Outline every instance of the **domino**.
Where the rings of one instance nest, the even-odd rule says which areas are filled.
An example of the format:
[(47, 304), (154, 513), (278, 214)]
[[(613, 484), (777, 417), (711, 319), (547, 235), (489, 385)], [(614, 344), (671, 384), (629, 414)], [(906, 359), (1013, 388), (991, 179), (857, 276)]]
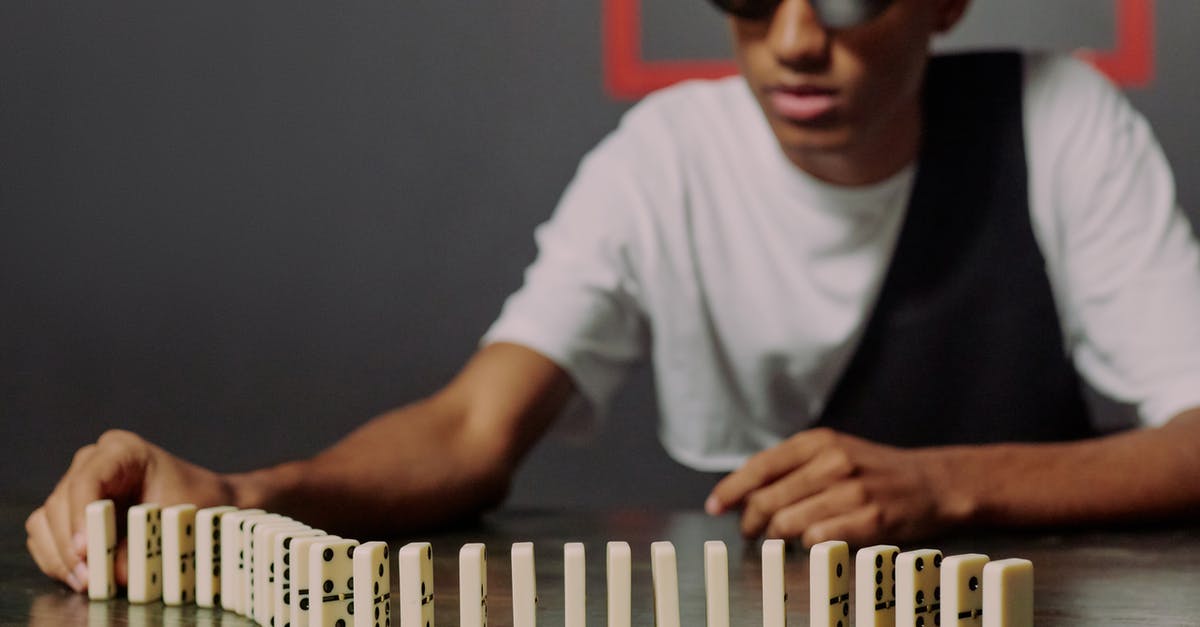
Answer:
[[(310, 624), (310, 611), (313, 601), (313, 596), (310, 592), (310, 569), (311, 547), (320, 542), (330, 542), (343, 539), (333, 535), (324, 536), (306, 536), (293, 539), (290, 545), (291, 581), (295, 587), (290, 596), (289, 605), (290, 623), (295, 626), (306, 627)], [(319, 600), (320, 587), (315, 594)]]
[(815, 544), (810, 551), (810, 627), (849, 627), (850, 571), (849, 547), (845, 541), (828, 541)]
[(983, 568), (983, 627), (1031, 627), (1033, 623), (1034, 585), (1033, 563), (1024, 559), (1005, 559), (987, 563)]
[(611, 541), (606, 546), (607, 606), (607, 627), (631, 627), (632, 605), (631, 598), (632, 568), (631, 551), (627, 542)]
[(511, 551), (513, 627), (536, 627), (536, 609), (537, 605), (536, 578), (534, 559), (534, 548), (532, 542), (513, 543)]
[(189, 503), (162, 508), (163, 587), (162, 596), (165, 605), (181, 605), (191, 603), (195, 596), (195, 540), (194, 527), (197, 508)]
[(275, 602), (275, 584), (276, 562), (274, 550), (276, 545), (275, 538), (280, 534), (296, 530), (310, 530), (309, 526), (293, 521), (284, 521), (276, 523), (264, 523), (256, 526), (253, 535), (253, 549), (256, 566), (251, 593), (251, 617), (262, 625), (272, 625), (271, 619), (274, 614)]
[(434, 627), (434, 592), (432, 548), (428, 542), (412, 542), (401, 548), (398, 558), (399, 568), (400, 618), (402, 626), (413, 627)]
[(895, 627), (895, 567), (899, 551), (898, 547), (891, 545), (876, 545), (860, 549), (856, 554), (855, 569), (856, 608), (855, 623), (857, 627)]
[(680, 627), (680, 613), (676, 553), (673, 544), (667, 540), (651, 543), (651, 569), (654, 599), (655, 627)]
[(296, 562), (307, 556), (307, 548), (301, 551), (293, 551), (293, 543), (302, 538), (333, 537), (320, 530), (298, 528), (284, 531), (274, 536), (272, 552), (274, 580), (270, 595), (273, 608), (270, 616), (277, 627), (291, 627), (292, 623), (291, 599), (293, 594), (293, 581), (307, 585), (307, 568), (303, 574), (303, 579), (296, 580)]
[(163, 569), (162, 552), (162, 525), (161, 508), (156, 504), (146, 503), (131, 507), (127, 514), (127, 597), (130, 603), (137, 604), (160, 600), (162, 594), (162, 573)]
[(113, 598), (116, 593), (114, 567), (116, 547), (116, 534), (115, 511), (113, 501), (105, 499), (89, 503), (85, 509), (88, 573), (88, 588), (89, 598), (93, 600), (105, 600)]
[(460, 623), (461, 627), (487, 627), (487, 588), (486, 545), (479, 543), (470, 543), (462, 546), (459, 555), (459, 579)]
[(784, 567), (785, 563), (785, 545), (783, 540), (777, 539), (769, 539), (764, 541), (761, 550), (762, 576), (763, 627), (786, 627), (786, 608), (787, 598)]
[(940, 624), (940, 575), (942, 556), (940, 551), (932, 549), (921, 549), (899, 553), (896, 565), (896, 627), (933, 627)]
[(705, 579), (707, 627), (730, 627), (729, 594), (728, 554), (726, 545), (720, 541), (708, 541), (704, 543), (705, 566)]
[(237, 612), (241, 594), (241, 570), (244, 566), (244, 557), (242, 546), (241, 523), (248, 517), (265, 513), (262, 509), (245, 509), (227, 513), (221, 516), (220, 523), (221, 545), (220, 606), (226, 610)]
[(390, 554), (387, 542), (368, 542), (355, 547), (353, 555), (353, 566), (354, 588), (361, 595), (367, 595), (365, 599), (361, 598), (354, 616), (354, 627), (390, 627), (391, 589), (390, 564)]
[(564, 548), (564, 627), (586, 627), (586, 575), (585, 548), (582, 543), (565, 543)]
[(255, 561), (254, 540), (253, 531), (259, 524), (292, 520), (279, 514), (266, 513), (245, 518), (240, 523), (241, 547), (240, 551), (243, 557), (243, 562), (239, 571), (241, 580), (239, 585), (240, 595), (237, 610), (239, 614), (248, 617), (253, 617), (253, 603), (256, 567)]
[(945, 557), (942, 563), (940, 583), (942, 593), (941, 602), (942, 624), (948, 627), (982, 627), (983, 601), (983, 569), (989, 560), (988, 556), (980, 554), (965, 554)]
[(223, 515), (236, 510), (232, 505), (206, 508), (198, 510), (196, 516), (196, 606), (210, 608), (220, 606), (221, 552), (221, 530), (220, 521)]
[(353, 553), (359, 542), (352, 540), (342, 540), (317, 541), (309, 547), (309, 589), (311, 594), (308, 624), (313, 627), (343, 627), (353, 623), (354, 602), (353, 585)]

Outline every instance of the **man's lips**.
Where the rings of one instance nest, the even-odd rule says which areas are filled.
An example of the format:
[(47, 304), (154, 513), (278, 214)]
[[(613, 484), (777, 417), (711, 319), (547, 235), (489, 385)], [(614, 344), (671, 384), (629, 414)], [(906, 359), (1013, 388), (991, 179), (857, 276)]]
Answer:
[(799, 122), (811, 122), (829, 114), (837, 104), (837, 91), (832, 89), (804, 86), (799, 87), (776, 87), (768, 89), (768, 99), (772, 108), (777, 115), (786, 119)]

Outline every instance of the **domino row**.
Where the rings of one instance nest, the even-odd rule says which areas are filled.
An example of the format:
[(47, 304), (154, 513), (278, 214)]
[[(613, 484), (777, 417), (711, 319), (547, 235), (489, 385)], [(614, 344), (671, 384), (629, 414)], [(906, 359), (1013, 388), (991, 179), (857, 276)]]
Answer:
[[(199, 510), (189, 505), (162, 508), (144, 503), (129, 510), (129, 601), (137, 603), (161, 599), (171, 605), (194, 601), (203, 607), (221, 607), (250, 617), (265, 625), (369, 625), (390, 626), (390, 567), (387, 543), (344, 540), (275, 514), (224, 507)], [(931, 548), (900, 553), (898, 546), (882, 545), (861, 549), (855, 557), (856, 624), (874, 627), (931, 627), (944, 624), (990, 627), (1022, 627), (1033, 624), (1033, 573), (1030, 561), (1014, 559), (991, 562), (986, 555), (971, 554), (946, 557)], [(814, 545), (810, 554), (810, 624), (814, 627), (849, 627), (850, 591), (850, 553), (845, 542), (835, 541)], [(399, 553), (400, 627), (432, 627), (434, 623), (432, 548), (428, 543), (409, 543)], [(116, 540), (112, 501), (99, 501), (88, 506), (89, 591), (93, 599), (115, 596), (112, 571)], [(486, 546), (467, 544), (460, 549), (460, 618), (462, 626), (485, 627), (487, 619)], [(656, 627), (681, 627), (675, 548), (669, 541), (651, 544), (651, 567)], [(611, 542), (607, 544), (608, 627), (631, 627), (631, 555), (628, 543)], [(707, 627), (730, 627), (728, 549), (714, 540), (704, 545)], [(785, 627), (786, 595), (783, 541), (767, 539), (762, 546), (763, 627)], [(518, 543), (511, 546), (513, 626), (534, 627), (538, 605), (532, 543)], [(564, 544), (565, 627), (585, 627), (585, 568), (583, 544)], [(369, 590), (370, 612), (354, 612), (354, 591)]]

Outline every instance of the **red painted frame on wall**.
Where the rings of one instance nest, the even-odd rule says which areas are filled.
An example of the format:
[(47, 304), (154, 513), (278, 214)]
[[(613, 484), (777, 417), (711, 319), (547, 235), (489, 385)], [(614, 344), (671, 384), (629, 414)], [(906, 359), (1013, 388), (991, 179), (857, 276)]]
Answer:
[[(726, 60), (643, 60), (641, 52), (641, 0), (603, 0), (603, 55), (606, 90), (617, 99), (636, 99), (652, 91), (689, 78), (717, 78), (737, 73), (734, 64)], [(1153, 0), (1112, 0), (1116, 3), (1115, 38), (1113, 49), (1102, 51), (1080, 51), (1076, 55), (1089, 61), (1119, 84), (1126, 87), (1142, 87), (1148, 85), (1154, 74), (1154, 31)]]

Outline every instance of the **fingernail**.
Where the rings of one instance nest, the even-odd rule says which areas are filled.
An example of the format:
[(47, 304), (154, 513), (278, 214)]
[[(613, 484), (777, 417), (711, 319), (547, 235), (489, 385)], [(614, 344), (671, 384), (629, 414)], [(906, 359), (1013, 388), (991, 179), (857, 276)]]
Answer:
[(711, 515), (718, 515), (721, 511), (721, 505), (718, 499), (714, 496), (710, 496), (705, 502), (704, 508), (707, 513)]
[(76, 565), (72, 573), (80, 584), (82, 587), (83, 582), (87, 582), (89, 578), (88, 575), (88, 569), (86, 564), (81, 562)]
[(82, 532), (77, 532), (73, 537), (72, 541), (75, 552), (79, 555), (85, 554), (87, 548), (86, 535)]
[(66, 579), (66, 583), (76, 592), (82, 592), (83, 587), (79, 580), (73, 572), (67, 575)]

